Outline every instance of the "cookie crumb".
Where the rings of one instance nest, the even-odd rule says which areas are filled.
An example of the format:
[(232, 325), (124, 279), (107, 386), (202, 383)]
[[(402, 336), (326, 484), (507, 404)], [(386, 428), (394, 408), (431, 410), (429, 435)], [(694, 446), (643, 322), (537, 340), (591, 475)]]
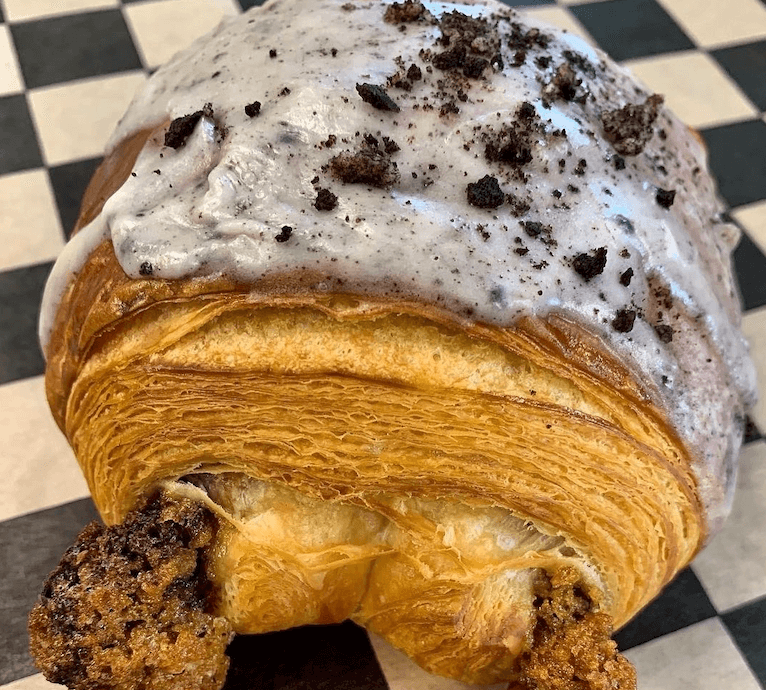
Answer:
[(328, 189), (324, 188), (320, 188), (317, 193), (317, 196), (314, 203), (315, 209), (322, 211), (329, 211), (334, 209), (337, 205), (338, 197)]
[(637, 314), (635, 310), (631, 309), (619, 309), (616, 313), (615, 317), (612, 321), (612, 327), (616, 332), (625, 333), (632, 331)]
[(627, 268), (620, 276), (619, 282), (626, 287), (630, 285), (634, 272), (632, 268)]
[(466, 190), (468, 203), (479, 208), (497, 208), (504, 202), (505, 196), (499, 186), (498, 179), (490, 175), (486, 175), (477, 182), (468, 184)]
[(586, 253), (580, 253), (574, 259), (572, 265), (573, 269), (587, 282), (602, 273), (605, 267), (607, 260), (607, 250), (604, 246), (597, 249), (590, 254)]
[(280, 228), (280, 233), (275, 236), (275, 240), (280, 243), (287, 242), (290, 238), (293, 232), (293, 227), (285, 225)]
[(414, 22), (423, 20), (427, 18), (428, 14), (424, 5), (416, 0), (405, 0), (403, 3), (395, 2), (388, 6), (384, 15), (384, 21), (394, 24), (398, 24)]
[(175, 149), (182, 147), (194, 130), (197, 124), (202, 117), (212, 117), (213, 113), (211, 104), (208, 103), (204, 108), (187, 115), (176, 118), (171, 122), (165, 134), (164, 141), (165, 146)]
[(658, 324), (654, 327), (660, 341), (666, 344), (672, 342), (674, 333), (674, 329), (670, 325), (664, 324)]
[(253, 101), (255, 102), (249, 104), (245, 106), (245, 112), (247, 116), (251, 118), (255, 117), (259, 115), (261, 110), (261, 102), (257, 101)]
[(390, 97), (381, 86), (366, 83), (356, 84), (356, 90), (364, 102), (369, 104), (379, 110), (395, 112), (400, 112), (400, 107)]
[(626, 156), (634, 156), (641, 153), (654, 133), (654, 124), (658, 116), (660, 107), (664, 101), (663, 96), (655, 94), (648, 97), (644, 103), (640, 105), (629, 104), (617, 110), (603, 112), (601, 118), (605, 136), (619, 154)]
[(659, 188), (656, 193), (656, 200), (657, 204), (663, 208), (668, 209), (673, 205), (676, 194), (676, 190), (667, 190)]

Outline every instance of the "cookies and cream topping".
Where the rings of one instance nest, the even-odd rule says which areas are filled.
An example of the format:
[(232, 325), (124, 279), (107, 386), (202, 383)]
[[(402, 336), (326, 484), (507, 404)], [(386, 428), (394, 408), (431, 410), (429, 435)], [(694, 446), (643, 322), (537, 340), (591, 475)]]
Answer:
[(470, 4), (319, 0), (306, 12), (299, 0), (273, 0), (241, 17), (231, 19), (160, 68), (136, 98), (113, 136), (112, 145), (142, 128), (167, 126), (145, 146), (124, 186), (107, 201), (99, 217), (74, 238), (55, 267), (45, 298), (40, 335), (46, 343), (60, 293), (95, 245), (108, 236), (124, 271), (135, 278), (180, 279), (220, 274), (245, 282), (298, 273), (316, 275), (316, 289), (421, 299), (452, 311), (459, 318), (508, 327), (521, 315), (563, 313), (597, 333), (642, 379), (699, 458), (695, 470), (712, 531), (727, 512), (745, 405), (753, 398), (754, 374), (738, 325), (738, 309), (729, 256), (739, 233), (724, 220), (701, 142), (650, 93), (603, 54), (569, 33), (529, 25), (520, 14), (492, 1)]

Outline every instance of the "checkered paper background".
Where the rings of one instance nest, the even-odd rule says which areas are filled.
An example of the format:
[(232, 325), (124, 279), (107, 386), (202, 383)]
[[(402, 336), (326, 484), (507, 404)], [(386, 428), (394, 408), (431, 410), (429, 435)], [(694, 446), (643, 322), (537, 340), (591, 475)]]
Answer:
[[(26, 618), (47, 572), (95, 512), (69, 448), (50, 418), (43, 396), (43, 363), (35, 334), (43, 283), (75, 220), (82, 192), (97, 164), (106, 139), (136, 90), (154, 68), (227, 15), (242, 12), (260, 0), (0, 0), (0, 419), (0, 690), (35, 690), (54, 687), (37, 674), (27, 652)], [(587, 37), (626, 64), (706, 139), (719, 187), (744, 235), (734, 256), (745, 309), (744, 327), (766, 390), (766, 0), (529, 0), (507, 5), (527, 5), (530, 14)], [(638, 668), (641, 690), (757, 690), (766, 688), (766, 442), (757, 429), (766, 430), (766, 399), (753, 411), (742, 458), (734, 512), (721, 534), (639, 617), (617, 635), (618, 642)], [(352, 624), (236, 638), (229, 651), (233, 659), (227, 689), (457, 690), (466, 686), (428, 676), (386, 645)]]

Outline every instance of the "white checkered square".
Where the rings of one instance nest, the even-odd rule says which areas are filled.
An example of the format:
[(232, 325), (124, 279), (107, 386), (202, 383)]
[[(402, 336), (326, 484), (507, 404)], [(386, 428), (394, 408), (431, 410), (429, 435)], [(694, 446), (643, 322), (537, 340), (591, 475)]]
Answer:
[(64, 237), (61, 229), (55, 202), (47, 172), (43, 169), (36, 169), (0, 176), (0, 215), (3, 227), (2, 232), (4, 248), (0, 256), (0, 270), (50, 261), (56, 258), (64, 245)]
[(632, 649), (626, 655), (636, 666), (639, 690), (760, 690), (760, 685), (745, 662), (718, 618), (712, 618)]
[(125, 5), (124, 14), (146, 66), (153, 69), (168, 60), (177, 52), (185, 48), (195, 39), (214, 28), (224, 17), (240, 13), (236, 0), (151, 0), (147, 2)]
[(579, 21), (564, 7), (550, 6), (539, 6), (525, 9), (524, 13), (531, 18), (538, 20), (567, 31), (582, 38), (592, 44), (593, 40)]
[(4, 24), (0, 24), (0, 96), (9, 94), (22, 92), (24, 88), (23, 81), (18, 62), (8, 27)]
[(0, 386), (0, 409), (7, 411), (13, 410), (13, 415), (0, 416), (0, 475), (4, 478), (0, 484), (0, 521), (89, 496), (87, 486), (69, 445), (53, 420), (46, 401), (42, 377), (33, 377)]
[(93, 10), (118, 7), (120, 0), (2, 0), (7, 21), (23, 21)]
[(686, 33), (699, 45), (707, 48), (734, 43), (743, 43), (747, 41), (766, 37), (766, 6), (758, 0), (657, 0), (683, 28)]
[(766, 441), (759, 441), (745, 447), (741, 455), (738, 479), (732, 513), (720, 532), (695, 560), (692, 566), (717, 610), (723, 612), (755, 599), (766, 595), (766, 541), (756, 526), (766, 524)]
[(756, 117), (760, 113), (735, 83), (709, 55), (700, 51), (684, 51), (679, 53), (668, 54), (630, 61), (625, 64), (653, 91), (664, 95), (668, 106), (688, 125), (698, 129)]
[(752, 240), (766, 255), (766, 201), (761, 201), (737, 209), (731, 214), (742, 226)]
[(45, 162), (49, 165), (56, 165), (72, 161), (101, 155), (116, 124), (128, 106), (136, 89), (146, 80), (143, 72), (129, 72), (32, 90), (28, 95), (31, 113), (37, 128)]

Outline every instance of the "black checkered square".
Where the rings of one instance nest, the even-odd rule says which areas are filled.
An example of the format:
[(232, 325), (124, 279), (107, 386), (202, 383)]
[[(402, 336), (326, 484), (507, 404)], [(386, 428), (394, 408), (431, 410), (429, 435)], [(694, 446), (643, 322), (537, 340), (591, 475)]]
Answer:
[(763, 199), (766, 193), (766, 122), (759, 119), (744, 121), (703, 130), (701, 133), (708, 147), (711, 167), (718, 181), (720, 192), (731, 207), (735, 207), (755, 202)]
[(0, 97), (0, 174), (4, 174), (38, 167), (42, 165), (42, 159), (27, 102), (23, 94)]
[(49, 170), (49, 174), (62, 224), (67, 240), (69, 238), (79, 215), (80, 204), (86, 188), (94, 172), (101, 160), (100, 158), (92, 158), (74, 162), (54, 167)]
[(28, 615), (42, 588), (42, 583), (84, 526), (98, 517), (91, 499), (85, 499), (10, 520), (0, 523), (0, 553), (4, 555), (0, 580), (0, 599), (3, 603), (3, 621), (0, 627), (0, 685), (36, 673), (28, 652), (26, 628)]
[(570, 7), (571, 11), (601, 47), (615, 59), (619, 61), (690, 49), (694, 48), (694, 44), (662, 7), (654, 0), (606, 0), (605, 2), (591, 3)]
[(766, 40), (713, 50), (712, 55), (731, 76), (753, 102), (762, 110), (766, 110), (766, 61)]
[(766, 306), (766, 256), (752, 240), (744, 233), (734, 253), (734, 263), (744, 307), (748, 310)]
[(686, 568), (672, 582), (668, 584), (661, 594), (629, 624), (615, 635), (619, 648), (625, 650), (715, 616), (717, 612), (692, 569)]
[(141, 69), (141, 63), (121, 11), (117, 9), (40, 19), (11, 25), (11, 30), (27, 88), (35, 88), (90, 77), (137, 69)]
[(756, 676), (764, 687), (766, 687), (766, 596), (755, 601), (723, 614), (722, 620)]
[(37, 337), (37, 323), (39, 319), (41, 300), (44, 286), (52, 264), (47, 263), (0, 272), (0, 384), (42, 374), (44, 370), (44, 363)]

